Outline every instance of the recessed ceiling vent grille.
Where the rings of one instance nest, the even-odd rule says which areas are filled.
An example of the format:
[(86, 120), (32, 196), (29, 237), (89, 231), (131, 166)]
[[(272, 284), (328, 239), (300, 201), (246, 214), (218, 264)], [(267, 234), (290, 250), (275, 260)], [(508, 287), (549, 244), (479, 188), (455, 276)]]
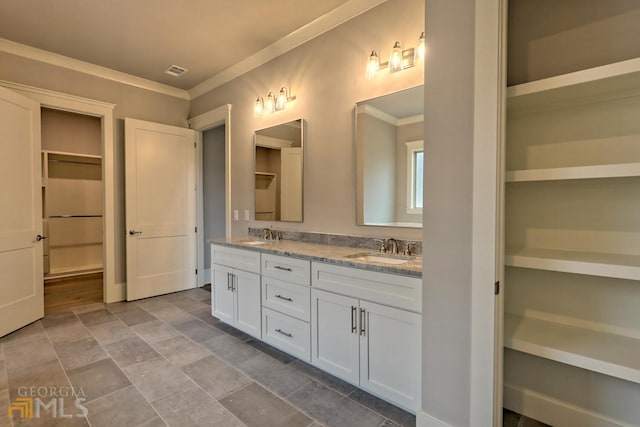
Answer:
[(176, 65), (172, 65), (163, 72), (165, 73), (176, 77), (180, 76), (188, 71), (187, 69)]

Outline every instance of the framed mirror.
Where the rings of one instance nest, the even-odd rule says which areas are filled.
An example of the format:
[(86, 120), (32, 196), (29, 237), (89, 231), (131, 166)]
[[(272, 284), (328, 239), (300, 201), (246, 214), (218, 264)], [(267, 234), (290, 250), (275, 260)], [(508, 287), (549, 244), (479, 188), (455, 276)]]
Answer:
[(254, 141), (255, 155), (254, 159), (255, 191), (255, 220), (303, 222), (303, 146), (304, 122), (301, 118), (292, 121), (256, 131), (254, 135)]
[(424, 85), (356, 103), (355, 109), (357, 188), (357, 225), (368, 225), (422, 228), (423, 190), (424, 126)]

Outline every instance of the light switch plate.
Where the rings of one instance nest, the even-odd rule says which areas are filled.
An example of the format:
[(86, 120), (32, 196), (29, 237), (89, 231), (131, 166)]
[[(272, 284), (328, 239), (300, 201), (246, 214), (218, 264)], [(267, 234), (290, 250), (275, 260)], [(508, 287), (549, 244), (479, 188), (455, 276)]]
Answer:
[(234, 209), (233, 214), (234, 221), (238, 221), (239, 219), (239, 211)]
[(250, 212), (247, 208), (245, 211), (244, 209), (244, 219), (245, 221), (249, 221), (250, 219)]

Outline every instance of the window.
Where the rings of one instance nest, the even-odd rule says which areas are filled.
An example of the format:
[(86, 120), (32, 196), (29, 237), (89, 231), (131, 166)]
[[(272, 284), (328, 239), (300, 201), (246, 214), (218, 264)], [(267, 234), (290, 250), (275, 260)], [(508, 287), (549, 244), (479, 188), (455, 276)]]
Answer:
[(407, 213), (412, 214), (421, 214), (423, 207), (423, 174), (424, 156), (423, 141), (412, 141), (406, 143), (407, 149)]

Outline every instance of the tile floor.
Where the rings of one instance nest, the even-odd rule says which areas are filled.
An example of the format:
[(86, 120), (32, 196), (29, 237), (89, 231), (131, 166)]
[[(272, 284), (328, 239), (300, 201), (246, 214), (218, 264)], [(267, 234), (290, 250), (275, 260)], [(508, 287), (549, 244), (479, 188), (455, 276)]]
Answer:
[[(0, 339), (0, 426), (128, 426), (167, 426), (251, 426), (268, 427), (309, 426), (382, 427), (415, 426), (415, 416), (373, 396), (220, 322), (210, 315), (211, 293), (202, 288), (126, 303), (105, 304), (99, 303), (47, 314), (43, 319)], [(15, 410), (13, 419), (8, 417), (8, 406), (19, 397), (39, 397), (44, 404), (50, 404), (56, 392), (59, 399), (53, 405), (40, 409), (40, 418), (22, 419)], [(537, 427), (516, 414), (506, 412), (505, 427)], [(85, 399), (76, 407), (74, 398), (64, 397), (72, 389)]]

